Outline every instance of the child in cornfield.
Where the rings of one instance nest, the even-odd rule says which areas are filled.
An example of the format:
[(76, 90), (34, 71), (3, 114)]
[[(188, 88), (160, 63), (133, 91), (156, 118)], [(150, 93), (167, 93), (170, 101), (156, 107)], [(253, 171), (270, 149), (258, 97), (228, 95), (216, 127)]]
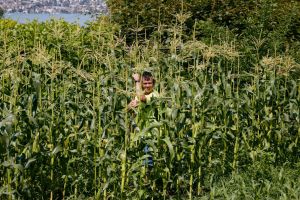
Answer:
[[(159, 96), (158, 92), (154, 89), (155, 84), (155, 80), (151, 73), (146, 71), (144, 72), (143, 73), (141, 78), (140, 75), (136, 73), (132, 76), (135, 82), (136, 94), (136, 96), (131, 101), (128, 106), (129, 109), (132, 110), (136, 111), (135, 122), (132, 123), (132, 126), (135, 132), (140, 132), (140, 128), (143, 128), (156, 121), (155, 113), (155, 109), (151, 106), (154, 101), (153, 100)], [(152, 167), (153, 165), (153, 159), (151, 155), (147, 160), (144, 161), (146, 166), (148, 166)], [(148, 134), (142, 135), (143, 139), (149, 138), (153, 137), (151, 132), (154, 130), (150, 131), (146, 133)], [(148, 145), (146, 145), (144, 149), (145, 154), (149, 154), (151, 149), (150, 149)]]

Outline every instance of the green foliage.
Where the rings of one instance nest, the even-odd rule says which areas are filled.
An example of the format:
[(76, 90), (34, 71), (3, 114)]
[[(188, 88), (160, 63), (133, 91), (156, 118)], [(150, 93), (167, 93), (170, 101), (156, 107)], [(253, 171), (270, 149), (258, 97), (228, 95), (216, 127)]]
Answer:
[(165, 25), (173, 23), (175, 14), (181, 12), (182, 9), (186, 10), (187, 5), (185, 1), (169, 0), (164, 1), (160, 0), (149, 0), (145, 1), (141, 0), (135, 0), (131, 1), (123, 0), (108, 0), (107, 5), (109, 9), (110, 14), (114, 22), (116, 22), (121, 25), (121, 29), (126, 36), (129, 41), (135, 39), (138, 34), (138, 38), (146, 38), (155, 30), (162, 24)]
[[(239, 197), (254, 191), (258, 195), (276, 199), (281, 194), (292, 198), (299, 193), (298, 180), (285, 179), (275, 173), (279, 171), (286, 175), (298, 173), (300, 154), (299, 150), (300, 88), (299, 78), (300, 64), (288, 51), (283, 54), (277, 52), (266, 56), (254, 54), (246, 55), (233, 39), (233, 32), (206, 21), (200, 22), (196, 25), (202, 30), (209, 25), (206, 34), (210, 28), (224, 33), (219, 38), (213, 37), (209, 40), (200, 40), (194, 35), (183, 35), (184, 24), (176, 24), (163, 32), (155, 31), (150, 40), (132, 44), (126, 42), (125, 38), (119, 34), (119, 27), (104, 17), (83, 27), (60, 20), (52, 20), (42, 23), (36, 21), (26, 24), (19, 24), (11, 20), (0, 20), (0, 73), (0, 199), (7, 199), (184, 199), (203, 198), (233, 194)], [(160, 98), (152, 104), (157, 108), (157, 120), (142, 119), (148, 123), (140, 127), (141, 132), (135, 132), (130, 129), (132, 117), (126, 108), (130, 99), (134, 97), (134, 85), (131, 75), (146, 69), (152, 71), (156, 78)], [(142, 151), (146, 144), (150, 147), (154, 163), (153, 169), (142, 164), (150, 156)], [(260, 190), (256, 185), (262, 181), (277, 187), (271, 190), (267, 185)], [(241, 187), (237, 193), (231, 192), (235, 186)], [(224, 188), (219, 185), (225, 185), (228, 193), (222, 193)], [(279, 190), (280, 184), (285, 184), (285, 189)], [(272, 182), (272, 177), (277, 180), (282, 182)], [(243, 188), (243, 182), (246, 186), (254, 188)]]
[[(248, 54), (254, 54), (258, 51), (261, 56), (273, 54), (272, 50), (279, 52), (283, 52), (287, 49), (293, 49), (296, 58), (300, 57), (298, 49), (300, 44), (299, 37), (299, 33), (300, 5), (298, 1), (266, 0), (224, 0), (200, 0), (164, 1), (154, 1), (150, 0), (142, 1), (108, 0), (107, 2), (112, 20), (121, 25), (121, 30), (126, 37), (127, 41), (131, 42), (142, 39), (149, 38), (153, 32), (157, 32), (161, 33), (175, 24), (184, 24), (182, 31), (188, 35), (193, 35), (200, 39), (219, 38), (223, 33), (216, 30), (215, 26), (219, 29), (227, 29), (235, 37), (228, 37), (233, 41), (237, 35), (240, 43), (238, 46), (243, 49), (242, 51)], [(208, 24), (208, 27), (201, 26), (201, 24)], [(165, 39), (163, 34), (161, 39)]]

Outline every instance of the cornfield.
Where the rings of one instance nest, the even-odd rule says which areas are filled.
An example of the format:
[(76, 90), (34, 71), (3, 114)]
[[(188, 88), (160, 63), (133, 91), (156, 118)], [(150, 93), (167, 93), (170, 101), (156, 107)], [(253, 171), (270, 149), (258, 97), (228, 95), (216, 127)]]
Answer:
[[(125, 39), (119, 35), (117, 27), (104, 18), (82, 27), (59, 20), (51, 20), (43, 23), (33, 22), (23, 25), (3, 18), (0, 22), (0, 71), (0, 170), (0, 199), (205, 199), (300, 199), (299, 157), (300, 117), (300, 64), (290, 55), (251, 55), (256, 63), (249, 63), (234, 41), (221, 41), (217, 44), (208, 44), (194, 38), (186, 39), (181, 33), (180, 23), (171, 28), (160, 27), (151, 39), (126, 45)], [(130, 130), (131, 116), (126, 107), (135, 94), (134, 83), (130, 75), (150, 69), (156, 79), (156, 89), (161, 95), (152, 105), (157, 112), (157, 121), (140, 128), (138, 133)], [(150, 156), (142, 151), (146, 144), (150, 147), (154, 163), (151, 169), (142, 163)], [(150, 131), (152, 137), (146, 137)], [(169, 38), (164, 40), (166, 33)]]

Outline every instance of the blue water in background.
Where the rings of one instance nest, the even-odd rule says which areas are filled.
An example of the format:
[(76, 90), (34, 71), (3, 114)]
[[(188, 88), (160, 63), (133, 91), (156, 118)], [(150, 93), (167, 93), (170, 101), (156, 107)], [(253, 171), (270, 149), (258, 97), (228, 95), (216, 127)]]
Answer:
[(89, 15), (74, 13), (70, 14), (66, 13), (56, 13), (52, 14), (48, 13), (23, 13), (18, 12), (14, 13), (6, 13), (3, 18), (7, 18), (12, 19), (20, 23), (26, 23), (32, 21), (36, 19), (37, 21), (42, 22), (52, 19), (52, 18), (57, 19), (63, 19), (68, 22), (73, 23), (79, 24), (79, 25), (83, 26), (86, 22), (91, 21), (95, 19), (96, 18), (90, 15)]

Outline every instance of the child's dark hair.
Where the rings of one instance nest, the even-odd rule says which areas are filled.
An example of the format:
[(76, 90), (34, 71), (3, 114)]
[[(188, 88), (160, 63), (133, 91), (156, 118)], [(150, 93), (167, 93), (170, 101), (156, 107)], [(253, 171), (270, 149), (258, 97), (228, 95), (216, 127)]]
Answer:
[(144, 71), (142, 75), (142, 78), (146, 80), (148, 80), (152, 79), (153, 83), (154, 84), (155, 84), (155, 80), (151, 72), (145, 71)]

